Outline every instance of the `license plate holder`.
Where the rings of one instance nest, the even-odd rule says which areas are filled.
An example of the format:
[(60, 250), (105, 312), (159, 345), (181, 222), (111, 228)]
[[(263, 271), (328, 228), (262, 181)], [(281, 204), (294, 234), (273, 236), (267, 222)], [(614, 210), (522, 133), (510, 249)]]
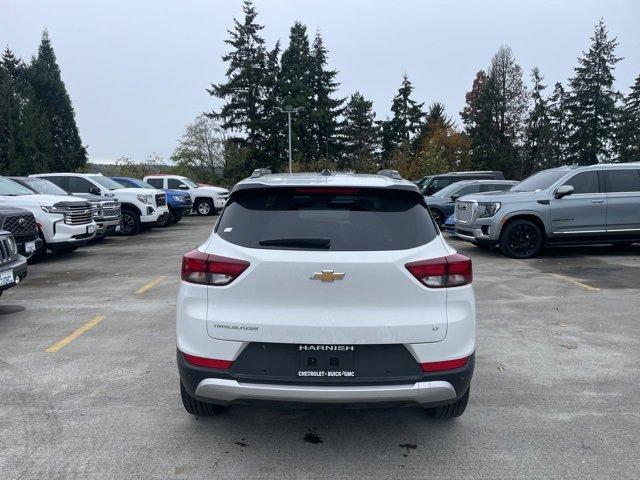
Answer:
[(11, 269), (0, 272), (0, 286), (3, 286), (11, 284), (15, 282), (13, 271), (14, 270)]
[(298, 377), (344, 378), (352, 378), (356, 376), (355, 361), (355, 346), (351, 345), (298, 345)]
[(27, 253), (31, 253), (35, 251), (35, 242), (31, 241), (33, 242), (26, 242), (25, 245), (25, 252)]
[(96, 227), (94, 225), (90, 225), (88, 226), (87, 227), (87, 234), (92, 234), (96, 232)]

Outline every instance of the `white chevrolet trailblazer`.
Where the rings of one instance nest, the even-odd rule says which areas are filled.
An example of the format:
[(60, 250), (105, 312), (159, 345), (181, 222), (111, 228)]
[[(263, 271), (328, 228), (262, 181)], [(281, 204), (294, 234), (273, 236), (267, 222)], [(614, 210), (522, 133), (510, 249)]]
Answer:
[(122, 220), (120, 233), (124, 235), (135, 235), (142, 229), (152, 228), (159, 221), (169, 215), (166, 198), (166, 193), (160, 190), (141, 188), (127, 188), (112, 179), (101, 174), (63, 173), (40, 174), (30, 175), (32, 177), (44, 178), (54, 183), (67, 192), (77, 194), (93, 194), (116, 198), (120, 203)]
[(467, 405), (474, 364), (475, 340), (475, 311), (471, 261), (448, 245), (433, 222), (423, 196), (414, 184), (393, 176), (326, 173), (261, 175), (237, 183), (210, 237), (202, 245), (184, 255), (177, 307), (177, 356), (182, 401), (187, 412), (196, 415), (212, 415), (231, 403), (285, 402), (306, 404), (419, 405), (437, 419), (461, 416)]
[(184, 190), (190, 194), (194, 207), (194, 211), (199, 215), (207, 216), (215, 213), (223, 209), (226, 203), (229, 193), (228, 189), (212, 186), (203, 186), (192, 180), (187, 177), (176, 175), (157, 175), (145, 176), (143, 180), (157, 188), (164, 189)]
[(27, 210), (33, 213), (41, 240), (42, 240), (38, 249), (35, 241), (25, 246), (26, 254), (32, 254), (36, 257), (40, 257), (48, 250), (61, 253), (71, 252), (92, 239), (96, 233), (96, 224), (93, 218), (93, 211), (90, 203), (83, 199), (71, 196), (37, 194), (28, 188), (5, 177), (0, 177), (0, 205), (19, 207)]

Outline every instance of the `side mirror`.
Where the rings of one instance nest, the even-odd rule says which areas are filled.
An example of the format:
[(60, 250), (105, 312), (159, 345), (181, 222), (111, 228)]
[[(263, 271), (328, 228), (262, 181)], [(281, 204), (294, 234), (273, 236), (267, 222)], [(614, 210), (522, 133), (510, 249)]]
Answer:
[(573, 194), (574, 190), (574, 187), (570, 185), (563, 185), (559, 187), (556, 190), (554, 195), (556, 199), (560, 199), (564, 197), (565, 196)]
[(95, 195), (100, 195), (101, 193), (100, 189), (97, 187), (93, 186), (89, 188), (88, 193)]
[(459, 198), (460, 198), (461, 195), (457, 193), (455, 194), (454, 194), (450, 197), (452, 202), (454, 202)]

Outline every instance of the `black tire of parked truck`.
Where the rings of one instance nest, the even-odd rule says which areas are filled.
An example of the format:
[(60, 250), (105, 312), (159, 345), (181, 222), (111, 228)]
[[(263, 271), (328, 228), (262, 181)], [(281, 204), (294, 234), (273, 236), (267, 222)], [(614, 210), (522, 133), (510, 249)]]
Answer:
[(193, 415), (202, 417), (211, 416), (221, 413), (225, 407), (200, 401), (190, 395), (180, 381), (180, 390), (182, 402), (184, 407), (187, 412)]
[(156, 224), (157, 227), (164, 228), (168, 227), (173, 224), (174, 218), (174, 217), (171, 211), (169, 209), (168, 214), (164, 216), (163, 221)]
[(194, 208), (198, 215), (203, 216), (207, 216), (214, 215), (215, 211), (213, 203), (210, 199), (198, 199), (195, 204)]
[(463, 396), (453, 403), (432, 408), (425, 409), (428, 416), (437, 419), (450, 419), (459, 417), (463, 414), (467, 406), (470, 394), (470, 386)]
[(130, 208), (126, 207), (122, 209), (122, 217), (121, 224), (120, 235), (126, 236), (130, 236), (135, 235), (139, 233), (141, 228), (140, 216), (136, 211)]
[(508, 224), (502, 231), (499, 242), (500, 249), (504, 255), (512, 258), (523, 259), (535, 257), (540, 251), (544, 245), (543, 233), (538, 225), (528, 220), (516, 220)]
[(173, 219), (173, 223), (175, 224), (179, 223), (182, 219), (184, 217), (174, 217)]

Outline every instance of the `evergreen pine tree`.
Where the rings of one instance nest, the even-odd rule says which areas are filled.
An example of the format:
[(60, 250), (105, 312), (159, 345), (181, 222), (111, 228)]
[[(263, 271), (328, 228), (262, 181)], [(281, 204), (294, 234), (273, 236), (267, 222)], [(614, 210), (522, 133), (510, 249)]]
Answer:
[(582, 165), (588, 165), (611, 160), (615, 137), (614, 133), (618, 112), (617, 103), (621, 95), (613, 89), (614, 78), (613, 71), (616, 64), (622, 59), (615, 56), (616, 38), (609, 39), (607, 30), (603, 20), (600, 20), (594, 31), (590, 48), (579, 60), (579, 66), (575, 68), (575, 76), (569, 80), (571, 91), (568, 105), (570, 133), (568, 150), (570, 161)]
[[(279, 99), (278, 105), (284, 108), (303, 108), (301, 112), (292, 115), (292, 140), (293, 160), (304, 169), (311, 169), (311, 164), (317, 155), (317, 148), (314, 139), (313, 125), (314, 105), (314, 64), (311, 54), (306, 26), (298, 21), (291, 27), (288, 46), (282, 53), (280, 64), (280, 74), (278, 83)], [(281, 114), (286, 119), (285, 115)]]
[(257, 12), (251, 0), (245, 0), (243, 6), (244, 18), (242, 22), (234, 18), (234, 28), (228, 31), (230, 38), (224, 41), (233, 49), (229, 53), (223, 56), (222, 60), (228, 64), (226, 74), (227, 82), (218, 84), (212, 84), (207, 93), (226, 101), (219, 112), (213, 112), (210, 116), (222, 122), (222, 127), (229, 130), (240, 132), (246, 136), (246, 141), (251, 156), (255, 155), (261, 132), (265, 111), (264, 104), (266, 81), (268, 75), (267, 66), (268, 57), (264, 40), (260, 35), (263, 26), (256, 23)]
[(451, 118), (445, 112), (445, 105), (439, 102), (435, 102), (430, 105), (418, 134), (414, 142), (416, 150), (421, 145), (425, 138), (430, 137), (434, 132), (436, 130), (440, 128), (450, 128), (454, 126), (454, 123)]
[(276, 110), (279, 104), (280, 50), (280, 42), (278, 41), (273, 49), (267, 54), (267, 65), (264, 86), (265, 90), (263, 104), (263, 115), (260, 128), (259, 148), (256, 154), (256, 166), (270, 168), (273, 172), (282, 170), (287, 160), (287, 131), (286, 116)]
[(15, 56), (10, 50), (6, 49), (0, 63), (0, 167), (5, 175), (21, 175), (50, 170), (49, 164), (53, 157), (50, 128), (41, 104), (29, 82), (28, 70), (25, 64)]
[(35, 95), (43, 109), (44, 115), (49, 125), (53, 156), (49, 163), (49, 170), (54, 171), (75, 171), (84, 166), (87, 160), (87, 152), (81, 141), (75, 118), (75, 113), (64, 83), (61, 78), (61, 74), (51, 42), (46, 29), (43, 33), (37, 56), (33, 58), (28, 71), (30, 82), (33, 87)]
[(621, 110), (619, 124), (617, 133), (616, 148), (618, 156), (618, 160), (622, 162), (635, 162), (640, 161), (640, 75), (638, 75), (628, 95), (625, 97), (623, 106)]
[(565, 165), (567, 161), (567, 148), (569, 133), (569, 128), (567, 119), (568, 115), (568, 95), (560, 82), (555, 84), (553, 92), (548, 101), (548, 108), (549, 124), (551, 132), (551, 155), (546, 166), (548, 168)]
[(552, 160), (553, 155), (552, 150), (552, 140), (551, 129), (548, 111), (547, 102), (543, 95), (547, 86), (542, 83), (543, 79), (537, 67), (532, 70), (531, 76), (533, 85), (531, 93), (531, 97), (533, 105), (526, 122), (525, 137), (525, 150), (521, 160), (521, 170), (518, 178), (524, 178), (541, 169), (548, 168)]
[(319, 30), (314, 39), (311, 53), (314, 99), (311, 117), (313, 131), (317, 152), (317, 158), (334, 159), (339, 155), (340, 146), (336, 135), (339, 127), (339, 118), (345, 99), (339, 99), (333, 98), (340, 84), (335, 79), (338, 72), (327, 68), (327, 50), (323, 43)]
[(502, 46), (493, 57), (489, 71), (488, 93), (491, 99), (491, 104), (495, 107), (492, 113), (498, 137), (496, 156), (493, 160), (493, 169), (503, 171), (508, 178), (519, 178), (521, 147), (523, 142), (524, 122), (524, 117), (527, 110), (528, 97), (523, 77), (522, 69), (516, 61), (509, 46)]
[(403, 150), (407, 155), (412, 142), (420, 131), (424, 114), (422, 110), (424, 103), (418, 103), (410, 97), (413, 91), (413, 86), (408, 78), (407, 74), (404, 73), (401, 85), (397, 93), (394, 97), (391, 108), (393, 114), (392, 118), (384, 123), (383, 128), (383, 156), (388, 159), (398, 150)]
[(496, 165), (494, 160), (499, 149), (499, 136), (496, 124), (493, 119), (495, 108), (495, 100), (492, 95), (494, 89), (489, 85), (491, 80), (484, 71), (480, 70), (476, 75), (471, 90), (465, 95), (466, 103), (464, 108), (460, 113), (462, 119), (465, 126), (465, 130), (471, 145), (471, 158), (474, 168), (481, 170), (495, 169)]
[(343, 148), (343, 155), (339, 167), (343, 169), (352, 169), (358, 172), (375, 172), (377, 168), (377, 154), (379, 149), (380, 133), (379, 125), (375, 122), (375, 113), (373, 109), (373, 102), (365, 99), (361, 93), (355, 92), (350, 98), (344, 109), (344, 119), (341, 128), (341, 141)]

